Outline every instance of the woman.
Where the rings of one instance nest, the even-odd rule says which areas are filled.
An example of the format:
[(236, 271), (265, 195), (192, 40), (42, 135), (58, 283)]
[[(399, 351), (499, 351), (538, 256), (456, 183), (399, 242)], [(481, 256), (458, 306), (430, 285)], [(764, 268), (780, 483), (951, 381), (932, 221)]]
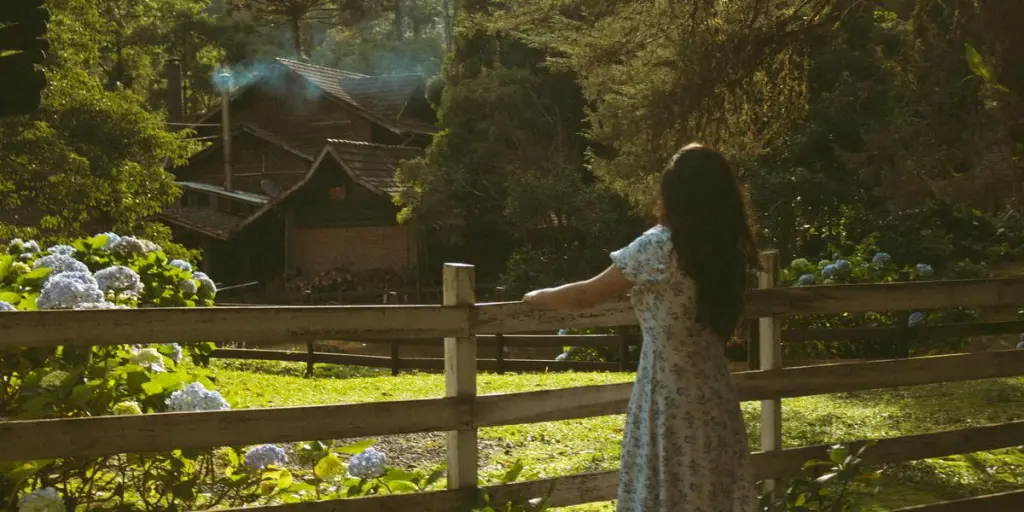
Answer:
[(723, 348), (733, 334), (742, 315), (748, 274), (760, 266), (743, 191), (725, 158), (718, 151), (692, 143), (673, 156), (660, 180), (660, 223), (627, 246), (611, 254), (612, 266), (591, 280), (528, 293), (523, 300), (539, 307), (558, 309), (582, 309), (631, 292), (632, 300), (644, 337), (637, 375), (627, 414), (617, 508), (619, 512), (681, 511), (686, 512), (752, 512), (757, 510), (757, 497), (748, 467), (748, 441), (735, 389)]

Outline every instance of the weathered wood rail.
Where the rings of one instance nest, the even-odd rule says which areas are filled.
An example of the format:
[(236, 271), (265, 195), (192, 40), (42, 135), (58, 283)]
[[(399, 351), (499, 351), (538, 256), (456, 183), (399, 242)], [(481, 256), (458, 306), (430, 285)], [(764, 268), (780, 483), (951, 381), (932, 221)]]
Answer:
[[(448, 432), (448, 489), (442, 491), (260, 507), (269, 511), (370, 511), (401, 510), (438, 511), (466, 510), (478, 501), (476, 433), (478, 428), (619, 414), (624, 412), (631, 389), (630, 383), (506, 394), (476, 395), (477, 335), (561, 328), (628, 325), (637, 323), (632, 311), (622, 302), (571, 314), (541, 311), (521, 303), (474, 304), (472, 266), (448, 265), (445, 271), (445, 306), (265, 307), (24, 312), (0, 315), (0, 348), (36, 346), (212, 341), (312, 341), (326, 339), (407, 339), (445, 336), (446, 397), (433, 399), (304, 407), (0, 422), (0, 460), (28, 460), (218, 446), (347, 438), (438, 431)], [(1024, 279), (982, 280), (762, 289), (750, 291), (747, 316), (759, 319), (762, 370), (734, 373), (741, 400), (763, 400), (762, 449), (752, 455), (756, 479), (768, 481), (797, 472), (806, 459), (822, 455), (827, 446), (781, 448), (780, 409), (774, 407), (782, 398), (1024, 375), (1024, 350), (1019, 350), (784, 368), (776, 356), (782, 339), (777, 320), (782, 315), (1024, 304)], [(867, 452), (868, 463), (883, 464), (1017, 446), (1024, 437), (1024, 418), (1007, 423), (886, 438)], [(561, 506), (614, 499), (618, 472), (611, 471), (484, 487), (494, 501), (517, 494), (542, 495), (554, 481), (553, 505)], [(1024, 507), (1024, 491), (907, 509), (924, 511), (963, 510), (1014, 510)], [(770, 275), (761, 286), (772, 286)]]

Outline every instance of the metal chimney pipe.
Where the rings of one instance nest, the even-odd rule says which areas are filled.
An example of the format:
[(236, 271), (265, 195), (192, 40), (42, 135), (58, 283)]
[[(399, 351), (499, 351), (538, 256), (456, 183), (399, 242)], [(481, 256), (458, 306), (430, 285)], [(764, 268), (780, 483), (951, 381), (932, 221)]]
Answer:
[[(173, 57), (167, 60), (165, 64), (165, 73), (167, 81), (167, 95), (168, 123), (182, 123), (184, 118), (183, 84), (181, 59)], [(169, 129), (174, 130), (180, 128), (180, 125), (171, 124)]]
[(222, 115), (222, 129), (224, 156), (224, 189), (229, 192), (233, 191), (232, 180), (231, 139), (230, 112), (229, 108), (231, 92), (231, 74), (225, 71), (218, 75), (222, 97), (222, 103), (221, 107)]

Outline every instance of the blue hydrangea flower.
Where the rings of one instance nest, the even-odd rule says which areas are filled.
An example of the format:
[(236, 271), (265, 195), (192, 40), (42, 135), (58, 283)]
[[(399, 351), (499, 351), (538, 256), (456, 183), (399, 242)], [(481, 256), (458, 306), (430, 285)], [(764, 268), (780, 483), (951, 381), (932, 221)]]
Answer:
[(889, 261), (890, 261), (891, 257), (888, 253), (882, 252), (877, 252), (872, 258), (872, 264), (879, 266), (883, 265)]
[(162, 249), (159, 245), (147, 240), (129, 236), (118, 238), (117, 242), (110, 246), (110, 251), (115, 253), (124, 254), (130, 254), (143, 255), (152, 252), (156, 252)]
[(836, 267), (837, 271), (842, 274), (849, 274), (852, 270), (852, 266), (848, 260), (841, 259), (837, 259), (833, 265)]
[(165, 370), (163, 355), (153, 348), (143, 348), (139, 349), (134, 349), (131, 362), (155, 372), (164, 372)]
[(66, 507), (57, 490), (51, 486), (43, 489), (38, 489), (22, 497), (18, 503), (18, 512), (66, 512)]
[(198, 290), (195, 280), (189, 279), (181, 280), (179, 284), (182, 291), (186, 296), (189, 296), (197, 294)]
[(127, 306), (111, 302), (105, 301), (83, 303), (75, 306), (73, 309), (78, 310), (88, 310), (111, 309), (132, 309)]
[(565, 328), (558, 330), (558, 335), (560, 336), (564, 336), (568, 335), (568, 329), (563, 329)]
[(1024, 340), (1021, 340), (1016, 346), (1017, 349), (1024, 349)]
[(560, 361), (558, 362), (566, 361), (568, 360), (569, 354), (565, 352), (564, 352), (555, 357), (555, 361)]
[(47, 250), (48, 253), (53, 254), (60, 254), (68, 256), (72, 256), (78, 251), (73, 247), (69, 245), (59, 244), (49, 247)]
[(8, 252), (10, 254), (33, 253), (40, 252), (40, 248), (37, 242), (33, 240), (24, 241), (18, 237), (10, 241), (7, 246)]
[(348, 469), (349, 475), (360, 479), (375, 478), (381, 476), (386, 472), (387, 456), (383, 453), (372, 447), (354, 456), (349, 460)]
[(207, 390), (200, 382), (193, 382), (183, 388), (172, 393), (170, 397), (166, 400), (166, 404), (170, 412), (188, 412), (230, 410), (230, 404), (223, 398), (219, 392)]
[(204, 295), (211, 296), (215, 295), (217, 291), (217, 288), (213, 280), (209, 278), (209, 276), (203, 272), (193, 272), (193, 278), (199, 281), (199, 292)]
[(175, 267), (188, 272), (193, 272), (193, 267), (189, 262), (179, 259), (173, 259), (168, 262), (169, 266)]
[(104, 303), (104, 294), (99, 288), (95, 278), (87, 272), (62, 272), (48, 279), (36, 301), (37, 308), (46, 310), (57, 309), (74, 309), (88, 303)]
[(800, 286), (812, 285), (815, 281), (815, 276), (812, 274), (803, 274), (798, 278), (797, 285)]
[(138, 297), (142, 292), (144, 288), (139, 275), (135, 271), (128, 267), (122, 266), (112, 266), (96, 272), (94, 276), (101, 290), (115, 294), (131, 297)]
[(33, 264), (33, 268), (50, 268), (52, 271), (49, 277), (65, 272), (78, 272), (89, 273), (88, 267), (83, 263), (74, 259), (70, 256), (62, 254), (50, 254), (36, 260)]
[(920, 312), (913, 312), (908, 319), (908, 327), (917, 327), (924, 324), (926, 317), (924, 313)]
[(172, 354), (168, 357), (176, 364), (181, 362), (183, 355), (183, 351), (181, 346), (177, 343), (168, 344), (172, 350)]
[(17, 310), (14, 306), (9, 303), (4, 301), (0, 301), (0, 312), (10, 312), (17, 311)]
[(834, 264), (829, 264), (824, 267), (821, 272), (821, 276), (824, 278), (831, 278), (839, 273), (838, 267)]
[(256, 470), (260, 470), (268, 466), (280, 466), (287, 462), (288, 458), (284, 450), (276, 445), (268, 444), (264, 444), (248, 449), (244, 457), (245, 465), (250, 468)]
[(928, 277), (934, 274), (934, 271), (931, 265), (921, 263), (916, 265), (915, 264), (915, 269), (918, 275), (924, 277)]

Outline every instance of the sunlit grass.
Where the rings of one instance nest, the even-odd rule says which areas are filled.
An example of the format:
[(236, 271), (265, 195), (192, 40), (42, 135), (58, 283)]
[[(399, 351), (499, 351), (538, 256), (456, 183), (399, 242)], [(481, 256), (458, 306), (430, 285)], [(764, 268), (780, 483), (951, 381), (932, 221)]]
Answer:
[[(788, 399), (783, 401), (784, 445), (788, 447), (915, 434), (1024, 419), (1024, 378), (989, 380)], [(302, 378), (305, 366), (300, 363), (217, 363), (215, 369), (221, 389), (236, 408), (353, 403), (438, 397), (445, 395), (443, 374), (404, 374), (395, 378), (374, 370), (333, 368), (317, 365), (317, 374), (332, 377)], [(518, 459), (527, 466), (521, 478), (531, 479), (618, 468), (623, 419), (622, 415), (482, 429), (479, 434), (481, 449), (481, 474), (486, 478), (494, 478)], [(859, 489), (858, 494), (862, 510), (880, 510), (1008, 490), (1024, 486), (1024, 451), (1018, 448), (888, 466), (876, 489)], [(541, 374), (478, 375), (478, 387), (481, 394), (531, 391), (632, 381), (633, 373), (570, 373)], [(427, 435), (412, 440), (388, 439), (394, 449), (406, 452), (398, 461), (409, 466), (437, 464), (443, 457), (443, 436)], [(742, 404), (753, 448), (758, 438), (759, 403)], [(567, 508), (576, 512), (614, 510), (610, 502)]]

